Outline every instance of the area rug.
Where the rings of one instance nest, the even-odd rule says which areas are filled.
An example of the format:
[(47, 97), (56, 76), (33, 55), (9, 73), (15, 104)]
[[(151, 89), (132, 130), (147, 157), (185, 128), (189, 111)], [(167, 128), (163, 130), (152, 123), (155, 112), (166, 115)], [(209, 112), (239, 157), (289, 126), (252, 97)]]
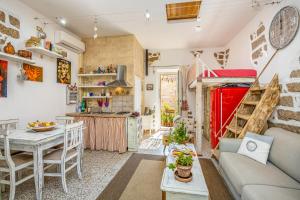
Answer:
[[(160, 188), (161, 179), (164, 167), (165, 167), (165, 158), (162, 156), (158, 156), (142, 154), (133, 154), (121, 169), (103, 191), (97, 199), (98, 200), (162, 200), (162, 194)], [(210, 195), (210, 200), (231, 200), (232, 198), (222, 178), (219, 174), (214, 165), (210, 159), (199, 159), (207, 185)]]
[(152, 200), (161, 199), (160, 183), (164, 167), (165, 167), (165, 158), (162, 156), (158, 156), (143, 154), (133, 154), (121, 169), (104, 190), (97, 199), (98, 200)]

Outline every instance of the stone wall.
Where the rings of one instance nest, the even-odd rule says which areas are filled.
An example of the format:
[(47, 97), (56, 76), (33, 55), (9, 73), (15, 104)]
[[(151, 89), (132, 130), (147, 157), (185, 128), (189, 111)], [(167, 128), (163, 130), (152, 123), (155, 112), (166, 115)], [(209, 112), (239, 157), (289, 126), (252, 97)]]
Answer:
[(123, 64), (127, 66), (127, 80), (130, 84), (134, 84), (134, 37), (133, 35), (126, 35), (124, 36), (100, 37), (96, 39), (90, 38), (84, 39), (86, 46), (86, 50), (83, 55), (83, 66), (86, 71), (91, 71), (100, 65), (106, 66), (112, 64)]
[(143, 84), (144, 86), (145, 72), (145, 57), (144, 59), (145, 53), (143, 52), (145, 52), (143, 48), (136, 38), (134, 36), (133, 40), (134, 44), (134, 57), (133, 55), (134, 63), (134, 74), (140, 78), (141, 78), (142, 83), (141, 100), (141, 110), (143, 113), (145, 105), (144, 100), (144, 90)]
[(300, 134), (300, 70), (295, 70), (291, 72), (290, 77), (286, 82), (281, 84), (281, 95), (279, 104), (276, 108), (270, 120), (269, 121), (269, 126), (272, 127), (278, 127), (283, 128), (290, 131), (295, 132)]
[[(89, 73), (95, 69), (100, 65), (106, 66), (112, 64), (116, 65), (121, 64), (126, 65), (126, 79), (129, 84), (133, 87), (127, 95), (127, 97), (113, 97), (113, 105), (120, 105), (124, 104), (124, 99), (129, 102), (126, 107), (127, 111), (134, 111), (134, 92), (135, 76), (141, 78), (143, 84), (144, 78), (144, 51), (142, 47), (137, 40), (134, 35), (123, 35), (121, 36), (99, 37), (97, 39), (89, 38), (84, 39), (86, 46), (86, 50), (83, 55), (82, 59), (82, 63), (85, 73)], [(143, 90), (142, 95), (141, 109), (142, 111), (144, 106), (143, 99)], [(117, 111), (122, 111), (121, 107), (115, 106)], [(88, 105), (93, 105), (97, 106), (95, 100)], [(122, 98), (123, 100), (118, 103)], [(112, 81), (110, 80), (104, 80), (107, 81)]]
[(19, 19), (17, 17), (13, 16), (9, 13), (3, 10), (0, 10), (0, 43), (3, 43), (5, 37), (13, 38), (14, 39), (20, 39), (20, 33), (21, 23)]

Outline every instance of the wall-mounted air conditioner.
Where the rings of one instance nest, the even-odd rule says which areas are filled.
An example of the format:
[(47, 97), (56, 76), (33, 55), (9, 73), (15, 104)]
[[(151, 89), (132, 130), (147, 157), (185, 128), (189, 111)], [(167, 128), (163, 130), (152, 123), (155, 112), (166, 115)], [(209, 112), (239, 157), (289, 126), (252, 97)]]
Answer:
[(56, 44), (72, 51), (76, 53), (83, 53), (85, 50), (85, 44), (81, 41), (75, 37), (63, 31), (56, 31), (55, 34), (55, 42)]

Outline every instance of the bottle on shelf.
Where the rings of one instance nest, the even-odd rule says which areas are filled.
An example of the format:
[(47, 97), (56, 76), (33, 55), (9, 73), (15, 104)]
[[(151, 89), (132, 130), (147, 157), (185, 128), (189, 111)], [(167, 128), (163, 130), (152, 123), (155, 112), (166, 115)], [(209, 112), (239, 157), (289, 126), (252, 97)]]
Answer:
[(82, 99), (81, 106), (81, 112), (85, 112), (86, 108), (86, 103), (84, 99)]

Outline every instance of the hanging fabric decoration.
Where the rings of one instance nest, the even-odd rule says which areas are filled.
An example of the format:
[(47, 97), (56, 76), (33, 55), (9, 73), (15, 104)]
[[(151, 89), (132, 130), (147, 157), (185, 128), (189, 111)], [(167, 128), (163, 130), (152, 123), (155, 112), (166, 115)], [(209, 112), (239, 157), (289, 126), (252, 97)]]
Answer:
[(188, 70), (188, 66), (181, 66), (180, 69), (179, 68), (182, 84), (181, 83), (182, 87), (182, 97), (181, 110), (184, 111), (188, 111), (189, 109), (188, 103), (187, 100), (187, 78)]

